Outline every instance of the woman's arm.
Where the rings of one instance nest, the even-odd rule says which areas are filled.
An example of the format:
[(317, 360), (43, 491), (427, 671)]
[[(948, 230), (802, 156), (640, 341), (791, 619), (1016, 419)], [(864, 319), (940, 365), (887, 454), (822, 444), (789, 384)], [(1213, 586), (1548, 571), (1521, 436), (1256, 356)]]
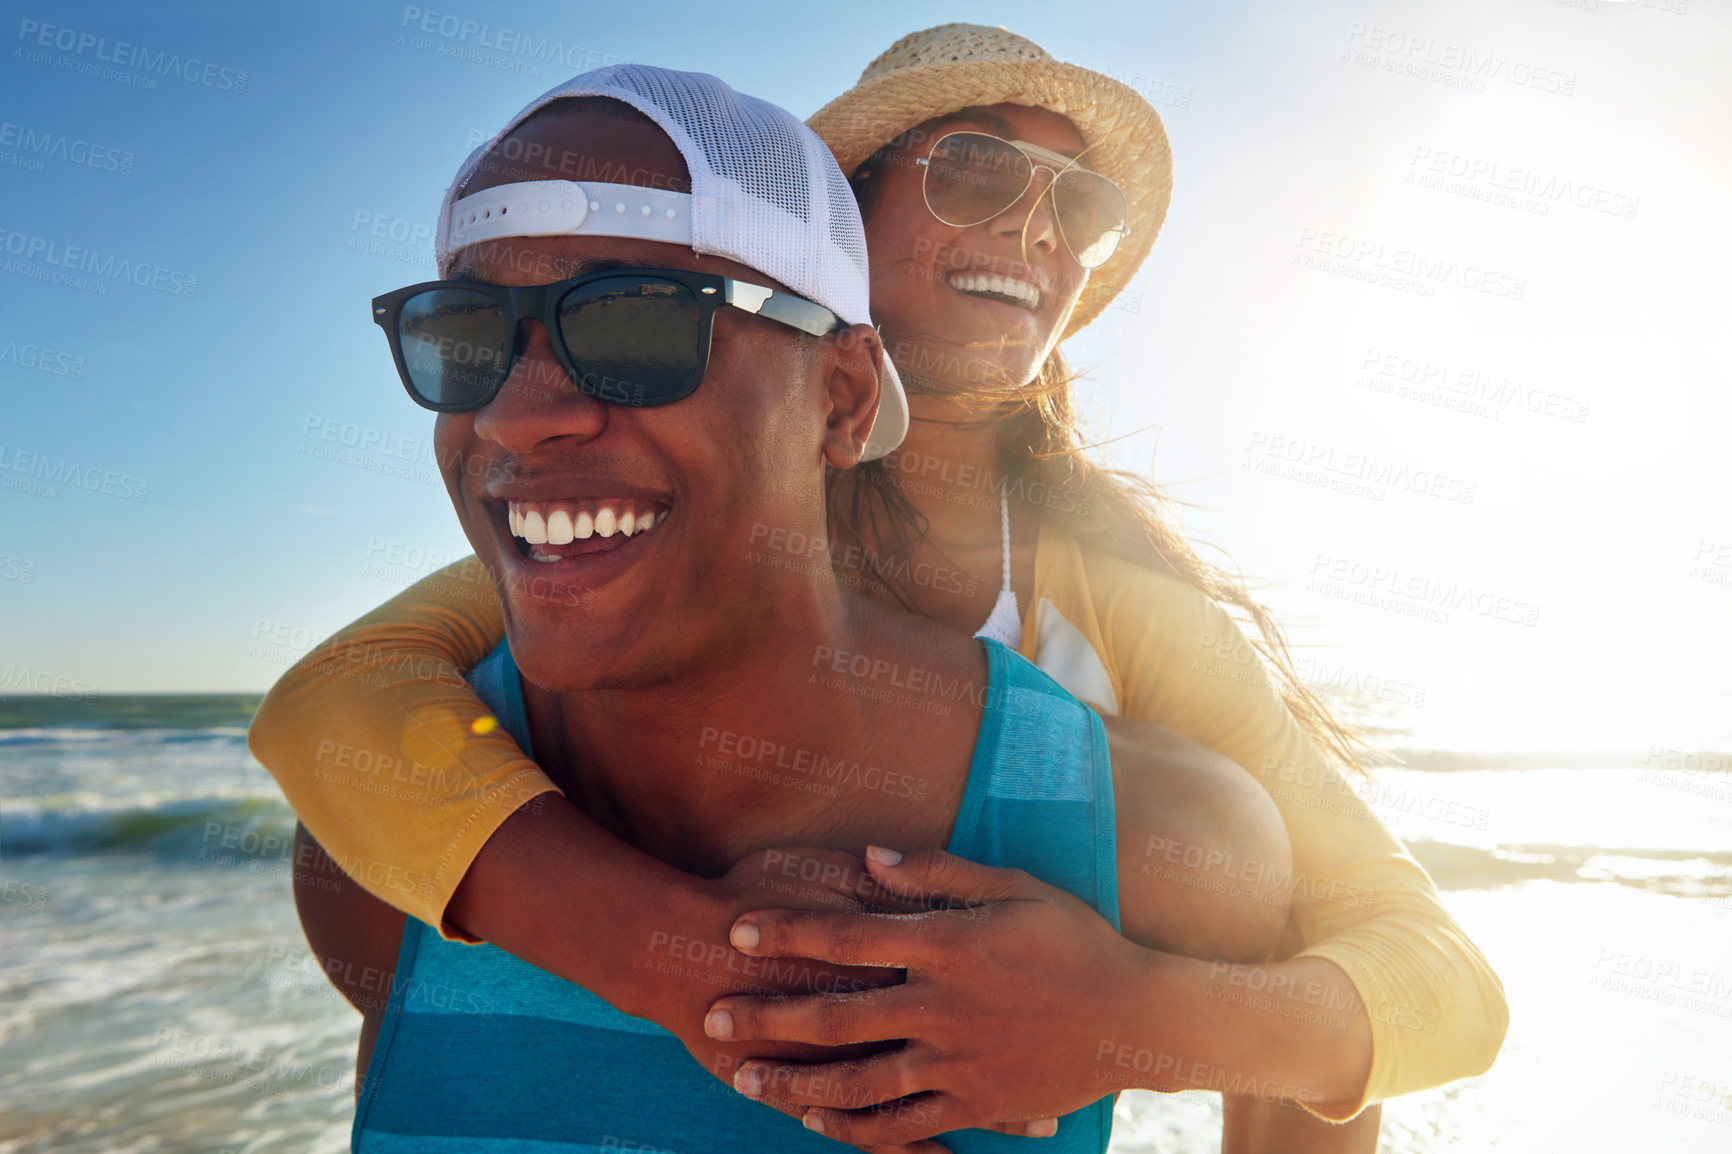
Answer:
[[(1182, 582), (1120, 563), (1091, 560), (1089, 579), (1098, 606), (1109, 663), (1122, 676), (1126, 715), (1162, 724), (1216, 750), (1250, 771), (1270, 794), (1287, 828), (1293, 854), (1291, 959), (1235, 976), (1240, 983), (1276, 980), (1314, 1000), (1301, 1015), (1237, 1015), (1260, 1047), (1272, 1076), (1332, 1070), (1331, 1090), (1351, 1067), (1364, 1071), (1356, 1092), (1304, 1105), (1333, 1121), (1351, 1118), (1368, 1103), (1480, 1073), (1493, 1063), (1507, 1030), (1508, 1012), (1502, 985), (1486, 959), (1443, 905), (1430, 878), (1293, 719), (1236, 624), (1223, 609)], [(1217, 993), (1195, 1009), (1198, 1031), (1227, 1012)], [(1199, 997), (1236, 975), (1192, 974), (1183, 981)], [(1366, 1055), (1354, 1038), (1369, 1039)]]
[(388, 904), (438, 929), (446, 938), (476, 939), (446, 922), (447, 906), (473, 863), (503, 823), (527, 804), (559, 797), (556, 787), (497, 724), (464, 677), (504, 636), (494, 584), (472, 556), (434, 573), (334, 635), (286, 672), (265, 698), (248, 733), (251, 752), (270, 772), (313, 837), (363, 888)]

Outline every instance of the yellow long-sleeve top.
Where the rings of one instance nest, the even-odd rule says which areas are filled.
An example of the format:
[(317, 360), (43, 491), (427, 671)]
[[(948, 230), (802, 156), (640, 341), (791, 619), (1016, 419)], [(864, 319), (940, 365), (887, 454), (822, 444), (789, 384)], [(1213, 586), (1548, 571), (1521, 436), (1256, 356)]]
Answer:
[[(1299, 955), (1326, 958), (1347, 973), (1370, 1016), (1374, 1058), (1364, 1095), (1338, 1121), (1379, 1100), (1483, 1072), (1493, 1063), (1506, 1033), (1508, 1013), (1501, 983), (1478, 948), (1444, 908), (1429, 877), (1295, 721), (1235, 622), (1218, 604), (1180, 580), (1080, 546), (1072, 536), (1044, 524), (1037, 541), (1033, 601), (1024, 614), (1021, 652), (1098, 709), (1157, 723), (1207, 745), (1256, 775), (1281, 810), (1292, 844), (1294, 870), (1289, 938)], [(468, 868), (497, 827), (530, 797), (558, 789), (497, 726), (460, 674), (480, 662), (504, 633), (492, 582), (473, 557), (434, 574), (348, 627), (285, 673), (254, 718), (249, 743), (315, 838), (371, 893), (455, 939), (463, 936), (443, 921), (444, 909)]]

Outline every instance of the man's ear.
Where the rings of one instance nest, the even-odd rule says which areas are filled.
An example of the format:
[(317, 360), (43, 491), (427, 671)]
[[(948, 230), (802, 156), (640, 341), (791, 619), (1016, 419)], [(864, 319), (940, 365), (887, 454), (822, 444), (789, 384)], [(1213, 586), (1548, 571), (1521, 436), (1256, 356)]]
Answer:
[(820, 357), (825, 389), (825, 422), (824, 453), (829, 463), (836, 468), (852, 467), (860, 462), (878, 410), (881, 392), (881, 374), (885, 355), (879, 334), (871, 325), (858, 324), (823, 338)]

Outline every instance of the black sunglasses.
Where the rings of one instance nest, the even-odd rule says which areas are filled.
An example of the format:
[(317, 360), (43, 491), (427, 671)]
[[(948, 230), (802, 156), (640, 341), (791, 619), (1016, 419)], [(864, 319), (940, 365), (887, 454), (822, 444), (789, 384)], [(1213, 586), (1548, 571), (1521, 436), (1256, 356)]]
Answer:
[(384, 329), (403, 383), (415, 403), (438, 412), (472, 412), (492, 401), (524, 348), (523, 321), (538, 320), (546, 327), (561, 366), (584, 394), (606, 403), (637, 407), (669, 404), (689, 396), (702, 382), (708, 363), (714, 312), (725, 304), (819, 337), (848, 327), (833, 311), (802, 297), (715, 274), (652, 268), (610, 268), (545, 285), (507, 286), (464, 280), (421, 282), (373, 299), (371, 316)]

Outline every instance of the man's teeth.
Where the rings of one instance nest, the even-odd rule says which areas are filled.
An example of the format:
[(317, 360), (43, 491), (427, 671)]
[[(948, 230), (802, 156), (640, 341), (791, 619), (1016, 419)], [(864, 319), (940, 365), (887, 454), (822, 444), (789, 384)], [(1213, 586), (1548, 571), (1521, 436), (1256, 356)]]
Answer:
[(993, 293), (1011, 298), (1031, 309), (1040, 307), (1041, 290), (1033, 284), (1016, 278), (992, 274), (958, 272), (951, 275), (948, 282), (953, 288), (966, 293)]
[[(531, 545), (564, 545), (596, 535), (603, 537), (640, 535), (652, 529), (667, 517), (667, 510), (639, 502), (602, 500), (583, 502), (538, 503), (533, 507), (527, 503), (515, 502), (508, 503), (508, 522), (511, 533)], [(561, 558), (531, 550), (532, 559), (543, 561), (555, 561)]]

